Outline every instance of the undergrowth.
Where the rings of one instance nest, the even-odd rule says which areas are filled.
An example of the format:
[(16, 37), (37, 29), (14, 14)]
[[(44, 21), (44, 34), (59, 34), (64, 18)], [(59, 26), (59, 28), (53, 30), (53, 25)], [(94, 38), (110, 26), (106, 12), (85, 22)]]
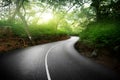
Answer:
[(85, 30), (83, 30), (80, 34), (80, 35), (82, 42), (88, 44), (89, 46), (93, 46), (98, 48), (101, 47), (114, 47), (120, 45), (120, 32), (119, 23), (111, 22), (103, 22), (97, 23), (93, 22), (95, 23), (90, 23)]

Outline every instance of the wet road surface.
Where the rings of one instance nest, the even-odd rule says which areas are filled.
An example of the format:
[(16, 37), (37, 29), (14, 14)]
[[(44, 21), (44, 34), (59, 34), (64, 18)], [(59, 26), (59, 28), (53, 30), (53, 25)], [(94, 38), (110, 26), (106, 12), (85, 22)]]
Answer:
[(39, 45), (23, 49), (9, 52), (5, 55), (1, 55), (0, 58), (0, 80), (119, 80), (116, 74), (110, 70), (90, 60), (89, 59), (82, 56), (74, 49), (74, 46), (75, 42), (80, 38), (76, 37), (71, 37), (71, 38), (67, 40), (50, 43), (41, 45)]

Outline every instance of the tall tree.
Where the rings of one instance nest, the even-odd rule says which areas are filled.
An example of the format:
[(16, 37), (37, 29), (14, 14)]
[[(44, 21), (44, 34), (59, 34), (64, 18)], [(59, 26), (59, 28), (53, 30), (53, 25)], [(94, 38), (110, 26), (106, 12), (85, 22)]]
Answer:
[(109, 19), (113, 20), (113, 17), (116, 21), (116, 19), (120, 19), (120, 0), (92, 0), (92, 2), (91, 6), (94, 7), (96, 14), (96, 19), (98, 22), (104, 20), (105, 19)]
[[(15, 20), (15, 17), (16, 15), (19, 16), (23, 23), (25, 27), (25, 31), (26, 31), (28, 37), (32, 43), (33, 45), (33, 41), (28, 28), (29, 27), (25, 18), (25, 15), (22, 14), (21, 9), (25, 10), (24, 11), (25, 14), (26, 12), (24, 5), (26, 1), (27, 2), (29, 1), (27, 0), (2, 0), (1, 7), (4, 7), (9, 6), (9, 10), (10, 8), (10, 4), (14, 4), (15, 6), (15, 10), (13, 14), (12, 13), (12, 17), (11, 15), (8, 20), (10, 21), (10, 22)], [(9, 12), (10, 14), (10, 9)]]

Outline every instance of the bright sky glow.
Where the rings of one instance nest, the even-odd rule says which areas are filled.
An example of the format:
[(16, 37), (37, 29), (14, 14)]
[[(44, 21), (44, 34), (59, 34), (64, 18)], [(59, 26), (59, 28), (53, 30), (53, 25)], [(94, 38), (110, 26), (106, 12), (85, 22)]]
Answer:
[[(44, 10), (43, 11), (42, 13), (41, 10), (42, 8), (39, 7), (39, 6), (33, 5), (34, 7), (32, 7), (32, 10), (35, 11), (35, 17), (39, 18), (39, 21), (38, 21), (39, 25), (40, 23), (47, 22), (53, 18), (53, 15), (51, 9), (46, 9), (45, 13)], [(43, 8), (43, 9), (45, 9)], [(45, 5), (45, 4), (44, 4)]]
[(90, 3), (85, 3), (84, 6), (86, 8), (90, 7)]
[(44, 8), (40, 7), (36, 5), (32, 5), (31, 10), (28, 10), (25, 12), (33, 14), (31, 15), (30, 15), (29, 19), (29, 23), (30, 23), (34, 22), (35, 18), (37, 20), (38, 18), (37, 24), (40, 24), (45, 23), (51, 20), (52, 18), (53, 20), (53, 14), (51, 9), (49, 9), (49, 8), (44, 11)]
[(46, 12), (44, 13), (36, 13), (36, 15), (35, 15), (38, 19), (39, 17), (38, 24), (41, 24), (49, 21), (53, 18), (53, 14), (50, 12)]
[(47, 13), (43, 13), (41, 17), (44, 22), (46, 22), (52, 19), (53, 18), (53, 14), (49, 12)]
[[(38, 24), (46, 23), (52, 19), (53, 19), (54, 16), (52, 10), (48, 8), (47, 9), (46, 8), (44, 12), (44, 7), (41, 7), (37, 5), (31, 4), (32, 8), (31, 6), (31, 11), (29, 10), (25, 11), (32, 14), (31, 16), (30, 14), (30, 17), (28, 19), (30, 23), (34, 22), (35, 20), (37, 23)], [(68, 13), (72, 12), (76, 7), (78, 5), (73, 6), (69, 11), (70, 6), (68, 5), (69, 6), (64, 6), (64, 9), (69, 10)], [(90, 6), (90, 3), (85, 3), (84, 6), (86, 8)], [(48, 5), (44, 4), (42, 5), (46, 6)]]

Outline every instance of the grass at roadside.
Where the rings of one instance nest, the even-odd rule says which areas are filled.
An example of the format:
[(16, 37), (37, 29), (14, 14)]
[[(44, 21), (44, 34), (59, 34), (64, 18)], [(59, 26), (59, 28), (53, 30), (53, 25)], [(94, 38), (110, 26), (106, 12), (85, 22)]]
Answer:
[(114, 47), (120, 45), (120, 29), (118, 24), (113, 22), (107, 22), (109, 23), (103, 22), (101, 23), (93, 23), (89, 24), (85, 30), (82, 30), (84, 31), (80, 34), (81, 40), (84, 42), (82, 43), (90, 44), (88, 45), (93, 46), (97, 48), (98, 46), (98, 48), (101, 47), (109, 46)]
[[(93, 60), (98, 63), (103, 65), (111, 69), (119, 74), (120, 74), (120, 30), (119, 25), (120, 23), (108, 21), (109, 22), (104, 21), (105, 22), (94, 23), (96, 22), (92, 23), (91, 22), (88, 26), (87, 24), (87, 28), (81, 32), (79, 36), (80, 36), (81, 40), (78, 42), (77, 42), (75, 46), (76, 48), (80, 53), (80, 54)], [(91, 56), (94, 51), (96, 51), (97, 55), (98, 56), (94, 56), (96, 57)]]

